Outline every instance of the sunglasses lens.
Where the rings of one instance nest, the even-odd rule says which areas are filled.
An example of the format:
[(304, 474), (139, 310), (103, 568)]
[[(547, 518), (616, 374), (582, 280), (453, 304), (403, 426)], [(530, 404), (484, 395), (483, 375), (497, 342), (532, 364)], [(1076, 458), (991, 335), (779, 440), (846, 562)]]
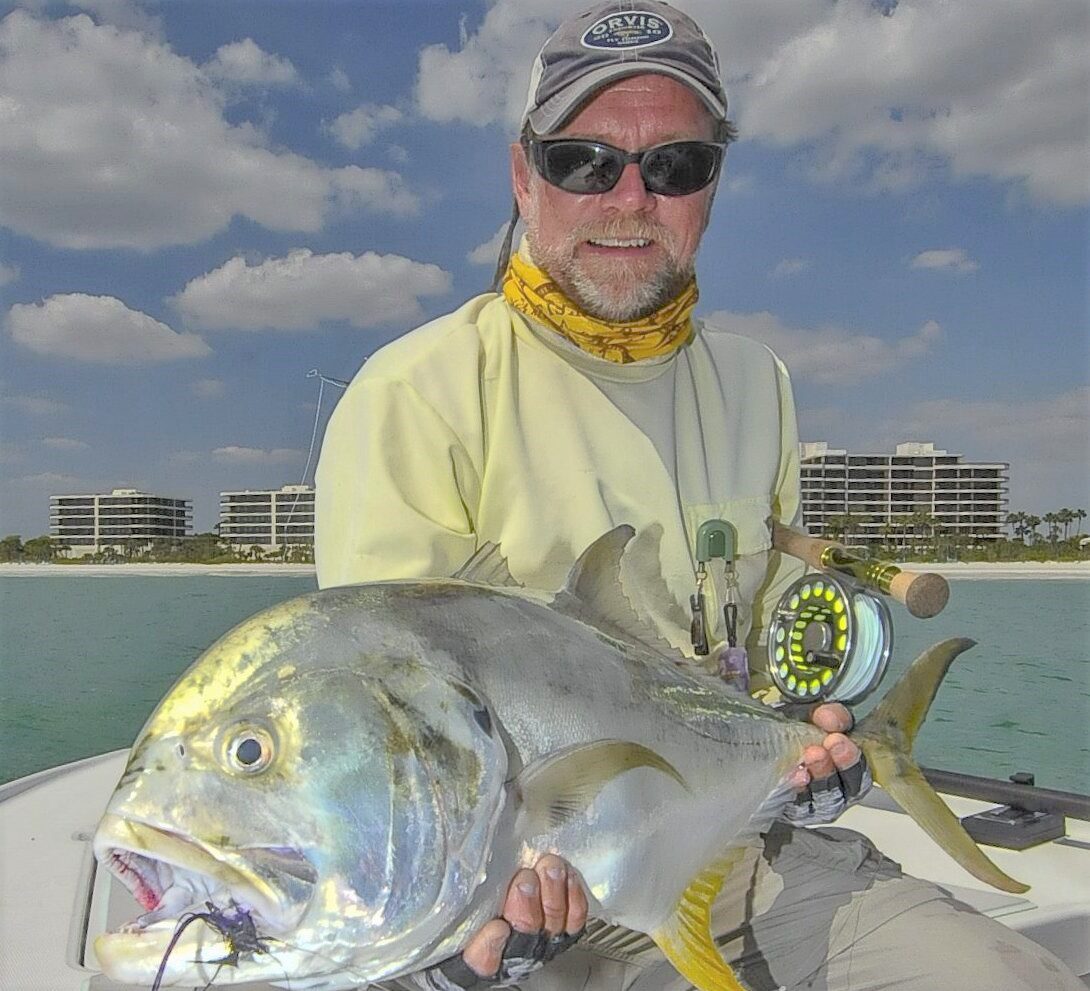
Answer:
[(703, 188), (711, 182), (717, 171), (720, 159), (719, 149), (715, 145), (698, 142), (678, 142), (647, 151), (641, 163), (641, 173), (648, 189), (655, 193), (672, 196), (688, 195)]
[(623, 168), (623, 162), (614, 150), (592, 142), (570, 141), (561, 141), (545, 145), (543, 159), (543, 175), (551, 183), (568, 192), (589, 194), (605, 192), (615, 185)]

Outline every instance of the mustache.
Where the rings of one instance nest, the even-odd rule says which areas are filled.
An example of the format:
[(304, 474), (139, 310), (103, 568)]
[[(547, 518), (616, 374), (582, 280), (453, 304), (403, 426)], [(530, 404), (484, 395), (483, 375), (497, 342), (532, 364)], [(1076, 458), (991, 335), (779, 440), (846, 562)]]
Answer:
[(669, 245), (672, 240), (671, 232), (663, 225), (649, 218), (622, 217), (611, 221), (594, 220), (577, 226), (571, 233), (572, 240), (578, 242), (601, 239), (638, 239), (649, 240)]

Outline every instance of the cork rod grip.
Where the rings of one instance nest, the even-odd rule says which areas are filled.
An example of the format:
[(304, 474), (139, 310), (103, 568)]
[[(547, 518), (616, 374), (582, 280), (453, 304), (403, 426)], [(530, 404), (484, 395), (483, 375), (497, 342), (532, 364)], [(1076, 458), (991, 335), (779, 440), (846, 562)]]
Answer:
[(943, 610), (949, 598), (948, 582), (938, 574), (906, 571), (878, 562), (863, 562), (837, 542), (811, 537), (773, 520), (772, 529), (772, 544), (775, 549), (800, 559), (815, 569), (837, 571), (862, 579), (868, 587), (885, 592), (906, 606), (910, 613), (918, 618), (931, 618)]

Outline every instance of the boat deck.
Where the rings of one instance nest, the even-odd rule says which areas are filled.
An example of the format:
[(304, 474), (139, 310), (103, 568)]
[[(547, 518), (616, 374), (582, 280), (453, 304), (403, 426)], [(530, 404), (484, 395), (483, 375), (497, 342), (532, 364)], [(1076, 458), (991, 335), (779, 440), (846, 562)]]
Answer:
[[(89, 841), (123, 768), (126, 752), (119, 751), (45, 771), (0, 788), (0, 988), (4, 991), (123, 991), (121, 987), (97, 972), (92, 945), (94, 936), (134, 913), (131, 896), (111, 883), (107, 873), (96, 871)], [(1090, 985), (1090, 822), (1067, 818), (1067, 836), (1021, 852), (988, 847), (989, 854), (1005, 871), (1033, 886), (1024, 897), (994, 891), (966, 873), (920, 832), (919, 828), (877, 788), (862, 805), (850, 810), (837, 824), (866, 833), (910, 874), (938, 881), (965, 901), (1038, 941), (1067, 962)], [(997, 804), (950, 796), (946, 799), (958, 816), (969, 815)], [(254, 991), (269, 985), (248, 985)]]

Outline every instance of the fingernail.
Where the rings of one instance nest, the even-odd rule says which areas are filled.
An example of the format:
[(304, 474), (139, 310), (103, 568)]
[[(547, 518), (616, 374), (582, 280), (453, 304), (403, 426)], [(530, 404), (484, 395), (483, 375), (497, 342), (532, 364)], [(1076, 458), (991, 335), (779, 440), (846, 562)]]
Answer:
[(842, 742), (834, 745), (832, 749), (832, 754), (836, 757), (843, 759), (849, 757), (852, 752), (852, 745), (846, 742)]
[(489, 943), (489, 947), (492, 952), (502, 953), (507, 941), (508, 937), (507, 935), (502, 935), (493, 938)]
[(532, 896), (536, 894), (538, 889), (537, 881), (536, 880), (528, 880), (520, 882), (517, 885), (518, 890), (527, 895)]
[(565, 869), (561, 866), (553, 866), (546, 869), (546, 873), (549, 878), (553, 880), (559, 880), (563, 879), (566, 873)]

